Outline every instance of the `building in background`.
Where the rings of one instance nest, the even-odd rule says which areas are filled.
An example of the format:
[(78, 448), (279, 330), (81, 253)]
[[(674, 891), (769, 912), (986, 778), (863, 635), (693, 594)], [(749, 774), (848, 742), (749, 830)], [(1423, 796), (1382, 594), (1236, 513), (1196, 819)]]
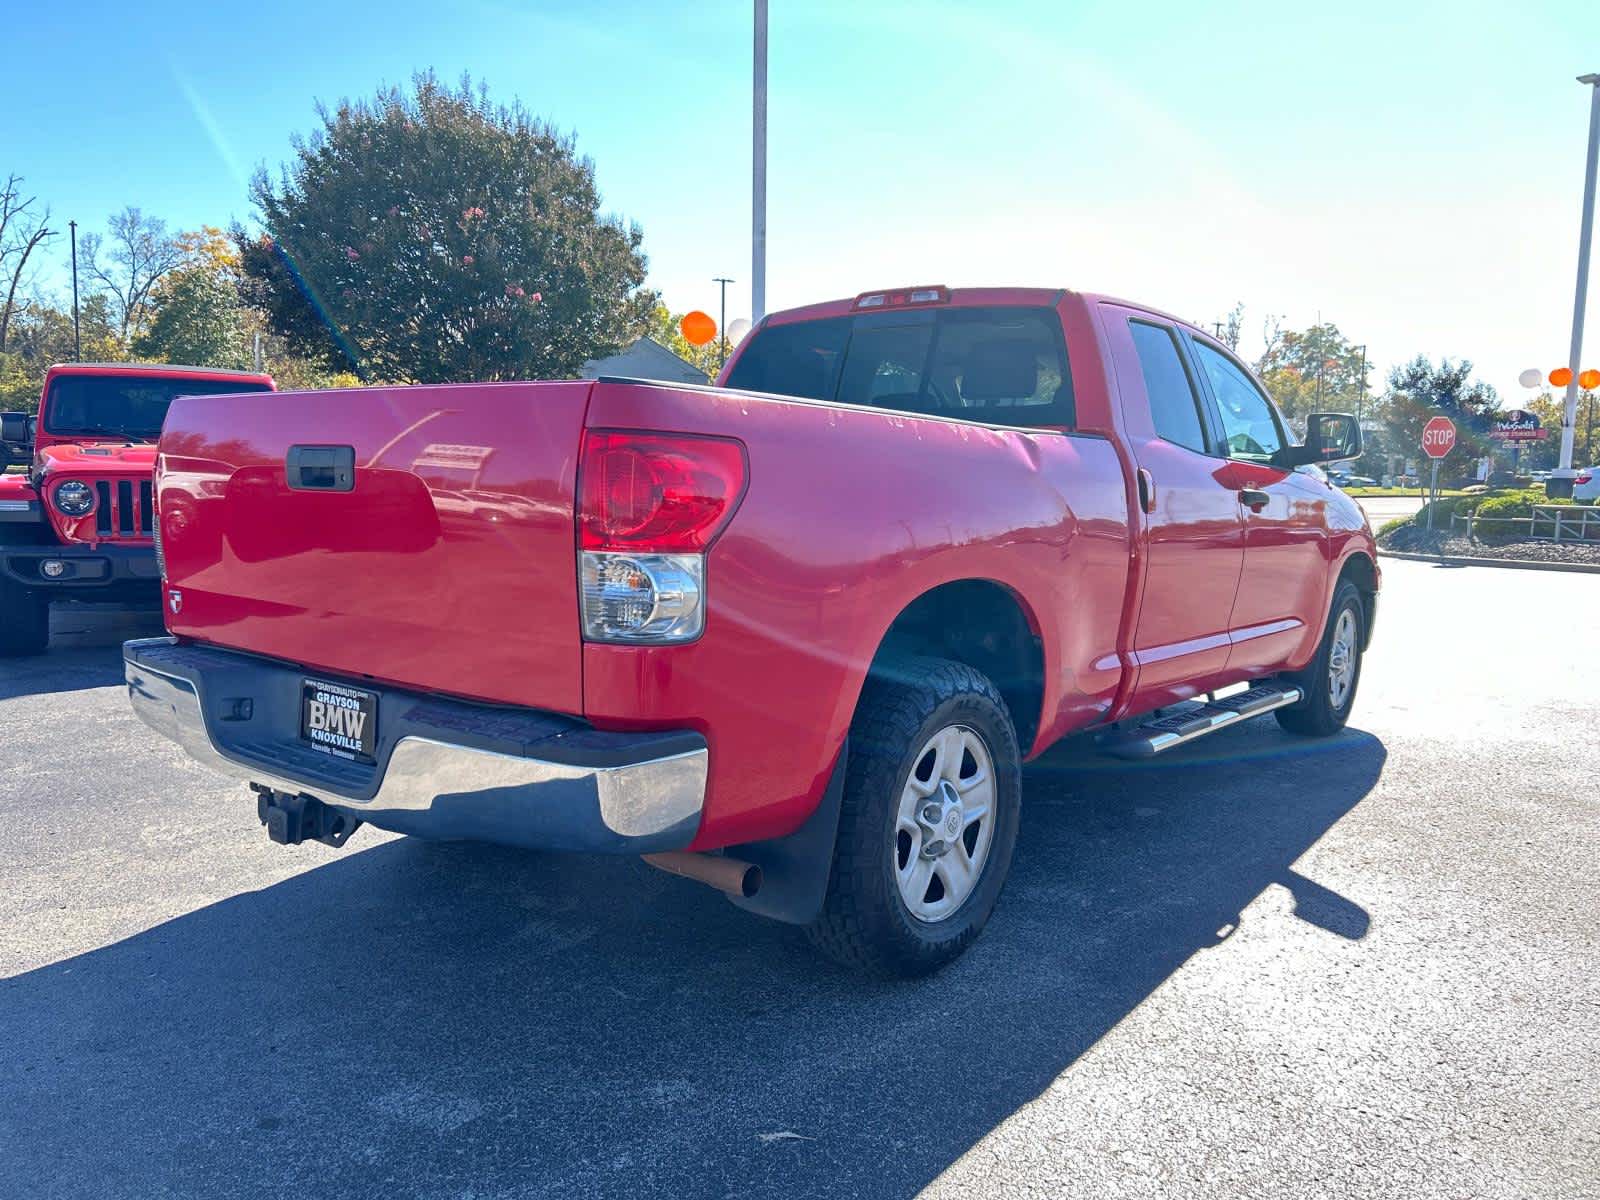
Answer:
[(605, 376), (645, 379), (676, 383), (705, 384), (708, 380), (706, 375), (694, 365), (648, 336), (643, 336), (616, 354), (585, 363), (580, 372), (582, 378), (593, 379)]

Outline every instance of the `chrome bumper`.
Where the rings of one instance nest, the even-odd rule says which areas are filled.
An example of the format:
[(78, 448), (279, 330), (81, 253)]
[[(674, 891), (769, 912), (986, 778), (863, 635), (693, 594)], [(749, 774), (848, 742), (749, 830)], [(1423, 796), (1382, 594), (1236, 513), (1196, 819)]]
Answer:
[[(610, 735), (602, 751), (568, 751), (559, 734), (548, 740), (561, 756), (504, 753), (414, 732), (398, 737), (373, 767), (334, 762), (347, 776), (343, 783), (317, 777), (305, 767), (312, 761), (298, 739), (298, 708), (291, 719), (269, 700), (252, 704), (252, 722), (259, 715), (267, 726), (246, 739), (218, 737), (219, 714), (207, 712), (207, 671), (190, 660), (214, 657), (229, 671), (226, 705), (237, 706), (241, 681), (266, 672), (299, 678), (300, 671), (225, 651), (195, 650), (180, 658), (174, 638), (128, 641), (123, 651), (130, 704), (143, 722), (219, 773), (294, 795), (309, 795), (382, 828), (428, 837), (461, 838), (535, 847), (609, 853), (641, 853), (686, 847), (699, 827), (709, 758), (704, 744), (659, 756), (630, 756), (626, 735)], [(642, 755), (648, 755), (650, 735), (639, 735)]]

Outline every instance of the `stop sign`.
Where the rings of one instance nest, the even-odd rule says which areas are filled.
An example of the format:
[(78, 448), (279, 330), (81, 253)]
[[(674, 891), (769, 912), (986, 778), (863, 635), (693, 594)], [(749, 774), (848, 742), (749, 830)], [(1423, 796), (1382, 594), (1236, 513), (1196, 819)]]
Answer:
[(1445, 416), (1435, 416), (1427, 422), (1422, 432), (1421, 443), (1422, 450), (1430, 457), (1436, 459), (1445, 457), (1454, 447), (1456, 440), (1456, 429), (1452, 422)]

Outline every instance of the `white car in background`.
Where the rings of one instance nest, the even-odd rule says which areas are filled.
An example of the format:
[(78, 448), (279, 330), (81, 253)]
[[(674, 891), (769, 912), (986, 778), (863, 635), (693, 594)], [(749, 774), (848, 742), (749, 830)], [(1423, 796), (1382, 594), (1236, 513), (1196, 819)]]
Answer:
[(1579, 468), (1573, 484), (1572, 498), (1577, 501), (1600, 502), (1600, 467)]

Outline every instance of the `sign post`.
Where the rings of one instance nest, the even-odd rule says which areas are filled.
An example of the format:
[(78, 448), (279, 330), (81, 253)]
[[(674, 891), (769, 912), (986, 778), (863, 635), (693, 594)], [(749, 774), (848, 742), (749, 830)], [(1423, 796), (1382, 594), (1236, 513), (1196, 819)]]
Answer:
[(1441, 415), (1431, 418), (1423, 428), (1420, 447), (1431, 460), (1431, 474), (1427, 525), (1427, 529), (1431, 532), (1433, 528), (1433, 506), (1437, 499), (1439, 461), (1453, 450), (1456, 440), (1456, 428), (1449, 419)]

